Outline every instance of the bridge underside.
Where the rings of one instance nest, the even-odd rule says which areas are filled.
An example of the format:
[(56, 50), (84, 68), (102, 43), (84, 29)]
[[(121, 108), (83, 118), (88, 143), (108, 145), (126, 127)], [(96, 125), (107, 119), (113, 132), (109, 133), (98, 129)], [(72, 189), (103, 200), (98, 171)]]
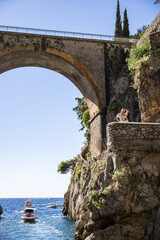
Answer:
[(105, 129), (105, 112), (99, 110), (105, 109), (107, 104), (106, 90), (109, 85), (106, 72), (107, 72), (107, 67), (106, 58), (108, 57), (112, 58), (115, 53), (117, 54), (117, 49), (121, 50), (123, 48), (128, 47), (130, 43), (118, 43), (116, 40), (114, 44), (108, 42), (84, 39), (77, 39), (60, 37), (18, 33), (8, 32), (0, 32), (0, 73), (16, 68), (23, 67), (32, 66), (46, 68), (57, 72), (67, 77), (79, 89), (86, 100), (89, 108), (91, 123), (91, 152), (93, 157), (101, 153), (104, 148), (102, 145), (106, 133), (102, 130)]
[(94, 84), (89, 80), (87, 78), (83, 73), (82, 71), (81, 71), (77, 68), (72, 63), (61, 57), (50, 53), (37, 51), (16, 51), (18, 52), (13, 52), (8, 54), (1, 57), (0, 58), (0, 73), (10, 70), (15, 68), (22, 67), (32, 66), (45, 68), (56, 71), (57, 72), (63, 75), (73, 82), (81, 92), (86, 99), (90, 110), (91, 117), (93, 116), (95, 112), (97, 112), (100, 107), (102, 107), (102, 100), (98, 99)]

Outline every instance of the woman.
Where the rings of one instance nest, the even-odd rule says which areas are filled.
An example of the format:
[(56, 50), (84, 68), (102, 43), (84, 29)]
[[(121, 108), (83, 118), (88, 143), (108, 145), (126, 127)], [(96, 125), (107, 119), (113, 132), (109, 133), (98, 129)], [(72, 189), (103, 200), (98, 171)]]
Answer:
[(119, 122), (128, 122), (127, 116), (129, 112), (129, 110), (122, 108), (124, 109), (121, 109), (120, 113), (118, 113), (115, 119)]

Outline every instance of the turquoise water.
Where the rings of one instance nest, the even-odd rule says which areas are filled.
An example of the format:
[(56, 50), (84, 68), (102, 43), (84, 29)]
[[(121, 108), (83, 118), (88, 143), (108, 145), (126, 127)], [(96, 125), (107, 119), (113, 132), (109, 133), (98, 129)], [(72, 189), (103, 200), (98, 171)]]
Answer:
[(75, 232), (74, 222), (68, 218), (62, 215), (62, 211), (63, 207), (59, 206), (56, 208), (46, 208), (47, 205), (52, 202), (59, 204), (63, 204), (63, 199), (61, 198), (46, 199), (42, 198), (38, 199), (39, 198), (30, 199), (34, 206), (37, 210), (36, 214), (39, 220), (34, 223), (24, 223), (21, 218), (23, 214), (22, 209), (24, 208), (24, 204), (27, 199), (18, 198), (16, 199), (0, 199), (0, 204), (3, 209), (3, 213), (0, 218), (0, 240), (43, 240), (73, 240)]

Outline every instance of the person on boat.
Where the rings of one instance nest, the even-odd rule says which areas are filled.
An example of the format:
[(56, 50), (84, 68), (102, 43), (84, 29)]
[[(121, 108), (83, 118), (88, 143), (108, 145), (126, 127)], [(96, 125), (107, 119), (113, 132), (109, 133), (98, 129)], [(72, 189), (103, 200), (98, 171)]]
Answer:
[(118, 113), (115, 119), (119, 122), (128, 122), (128, 120), (127, 116), (129, 112), (129, 110), (127, 109), (122, 108), (120, 112), (121, 113)]

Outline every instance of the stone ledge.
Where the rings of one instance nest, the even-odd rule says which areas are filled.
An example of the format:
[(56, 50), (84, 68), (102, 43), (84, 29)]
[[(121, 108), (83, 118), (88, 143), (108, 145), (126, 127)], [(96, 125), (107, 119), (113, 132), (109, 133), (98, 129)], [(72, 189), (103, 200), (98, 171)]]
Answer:
[(116, 122), (118, 123), (109, 123), (107, 126), (107, 149), (109, 150), (116, 151), (120, 151), (124, 150), (126, 151), (130, 150), (149, 151), (153, 151), (160, 152), (160, 124), (158, 123), (120, 123)]

